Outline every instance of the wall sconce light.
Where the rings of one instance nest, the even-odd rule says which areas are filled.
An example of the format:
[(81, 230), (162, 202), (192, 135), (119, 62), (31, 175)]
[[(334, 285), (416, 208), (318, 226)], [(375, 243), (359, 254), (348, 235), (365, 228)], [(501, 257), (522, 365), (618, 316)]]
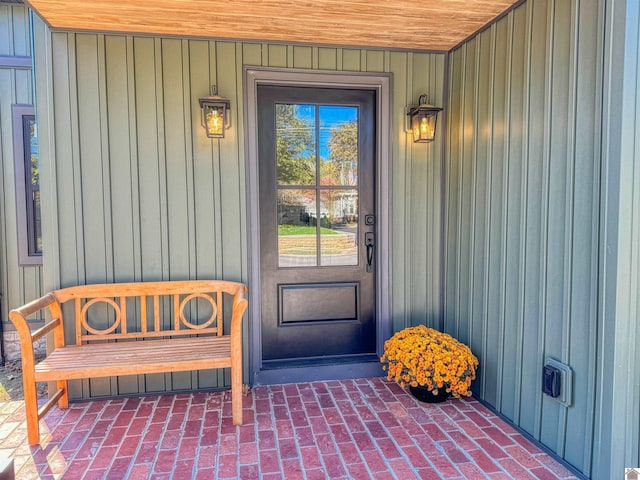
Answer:
[(226, 129), (230, 128), (230, 101), (217, 95), (217, 85), (211, 85), (211, 95), (207, 97), (203, 97), (199, 99), (199, 103), (202, 110), (202, 115), (201, 122), (206, 131), (207, 138), (224, 138)]
[(434, 141), (438, 113), (444, 109), (428, 104), (428, 95), (424, 94), (419, 97), (419, 105), (408, 107), (407, 116), (410, 129), (415, 143), (425, 143)]

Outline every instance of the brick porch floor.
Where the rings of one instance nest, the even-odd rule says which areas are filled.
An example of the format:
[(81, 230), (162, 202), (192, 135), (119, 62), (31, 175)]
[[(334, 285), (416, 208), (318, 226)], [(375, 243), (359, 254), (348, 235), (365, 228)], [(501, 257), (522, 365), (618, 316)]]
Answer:
[(66, 411), (54, 409), (44, 418), (41, 447), (28, 447), (22, 401), (0, 404), (0, 455), (15, 457), (16, 478), (115, 479), (188, 479), (193, 478), (288, 479), (363, 478), (408, 480), (414, 478), (483, 479), (564, 479), (576, 477), (475, 400), (451, 400), (439, 405), (420, 404), (396, 385), (379, 378), (257, 387), (244, 400), (244, 426), (234, 427), (231, 421), (230, 394), (226, 392), (185, 394), (75, 403)]

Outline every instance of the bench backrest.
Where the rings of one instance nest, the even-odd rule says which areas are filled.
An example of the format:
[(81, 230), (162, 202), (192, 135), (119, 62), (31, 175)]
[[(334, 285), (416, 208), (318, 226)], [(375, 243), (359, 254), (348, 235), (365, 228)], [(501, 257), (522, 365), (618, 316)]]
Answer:
[(88, 342), (101, 341), (147, 339), (158, 337), (163, 338), (198, 334), (223, 335), (225, 305), (231, 311), (245, 295), (246, 286), (241, 283), (213, 280), (193, 280), (187, 281), (151, 282), (87, 285), (64, 288), (51, 293), (60, 304), (72, 303), (75, 320), (75, 344), (80, 345)]

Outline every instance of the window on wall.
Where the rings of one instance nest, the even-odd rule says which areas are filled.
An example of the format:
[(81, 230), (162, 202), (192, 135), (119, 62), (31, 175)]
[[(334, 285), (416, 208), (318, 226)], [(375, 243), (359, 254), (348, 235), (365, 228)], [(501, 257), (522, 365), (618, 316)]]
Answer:
[(14, 159), (15, 174), (18, 245), (19, 261), (21, 265), (33, 265), (42, 263), (42, 243), (39, 174), (38, 143), (34, 106), (13, 105)]

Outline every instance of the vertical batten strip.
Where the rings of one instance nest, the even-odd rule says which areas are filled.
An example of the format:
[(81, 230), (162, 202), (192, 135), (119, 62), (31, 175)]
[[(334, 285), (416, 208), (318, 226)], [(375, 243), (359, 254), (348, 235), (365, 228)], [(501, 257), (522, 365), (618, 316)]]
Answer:
[(142, 277), (142, 243), (141, 230), (140, 226), (142, 222), (140, 204), (139, 169), (139, 157), (137, 152), (136, 103), (135, 58), (134, 42), (132, 37), (126, 37), (126, 80), (127, 84), (126, 91), (128, 114), (127, 120), (128, 124), (128, 134), (130, 174), (130, 196), (132, 208), (131, 224), (133, 244), (131, 247), (133, 252), (133, 259), (132, 274), (133, 280), (140, 280)]
[(505, 97), (504, 112), (505, 119), (504, 144), (504, 164), (503, 177), (505, 181), (502, 193), (502, 219), (501, 223), (502, 233), (502, 247), (501, 251), (502, 261), (500, 272), (500, 306), (499, 325), (498, 329), (500, 338), (499, 342), (498, 361), (496, 376), (497, 380), (496, 389), (497, 393), (496, 402), (496, 410), (502, 411), (504, 380), (504, 365), (506, 361), (505, 354), (506, 328), (507, 276), (508, 240), (507, 228), (508, 228), (510, 187), (511, 163), (510, 153), (511, 149), (512, 121), (512, 85), (513, 51), (515, 14), (512, 10), (507, 17), (507, 45), (505, 69), (506, 73), (504, 93)]
[(188, 230), (187, 234), (188, 262), (188, 278), (197, 278), (197, 257), (196, 242), (198, 225), (196, 220), (195, 201), (194, 170), (194, 156), (193, 134), (197, 125), (192, 124), (192, 95), (190, 79), (190, 56), (189, 41), (184, 39), (181, 41), (182, 67), (182, 78), (184, 137), (184, 153), (186, 161), (186, 186), (187, 220)]
[[(213, 189), (213, 206), (212, 210), (213, 222), (213, 231), (215, 250), (213, 255), (214, 261), (214, 272), (215, 278), (222, 278), (222, 270), (223, 266), (222, 257), (223, 250), (222, 229), (222, 202), (221, 183), (222, 181), (219, 142), (211, 142), (211, 157), (212, 155), (211, 165)], [(208, 59), (210, 68), (209, 73), (209, 84), (218, 84), (217, 59), (217, 42), (208, 42)], [(265, 44), (263, 48), (263, 60), (269, 61), (269, 54), (270, 50), (269, 46)]]
[[(475, 256), (476, 230), (477, 182), (478, 155), (479, 105), (480, 61), (482, 45), (480, 34), (475, 40), (474, 76), (473, 107), (474, 112), (473, 117), (473, 136), (471, 158), (471, 175), (470, 212), (469, 261), (468, 298), (467, 297), (469, 319), (465, 336), (467, 343), (471, 344), (473, 340), (473, 327), (475, 322), (474, 307), (475, 268), (476, 262)], [(483, 352), (478, 352), (479, 361), (483, 361)]]
[(441, 65), (437, 73), (442, 92), (441, 102), (445, 110), (441, 123), (441, 144), (435, 160), (438, 164), (438, 175), (437, 180), (438, 184), (437, 211), (439, 231), (437, 238), (437, 246), (433, 250), (433, 271), (438, 283), (437, 294), (438, 307), (436, 312), (438, 329), (444, 331), (445, 325), (445, 306), (446, 298), (445, 294), (446, 288), (445, 284), (446, 258), (444, 254), (446, 242), (446, 193), (449, 165), (447, 161), (447, 150), (449, 143), (448, 127), (451, 107), (450, 98), (450, 80), (451, 72), (450, 67), (451, 55), (447, 54), (442, 57), (436, 57)]
[(287, 46), (286, 47), (286, 67), (289, 68), (293, 68), (295, 67), (294, 62), (294, 46), (290, 45), (289, 45)]
[[(591, 477), (593, 469), (598, 467), (599, 455), (595, 454), (595, 440), (598, 430), (596, 419), (600, 416), (598, 403), (596, 399), (598, 383), (599, 360), (597, 355), (598, 349), (598, 336), (602, 327), (600, 288), (600, 282), (605, 276), (600, 248), (602, 227), (605, 216), (602, 207), (605, 196), (602, 179), (604, 164), (604, 131), (603, 127), (605, 102), (605, 30), (606, 2), (600, 1), (594, 15), (596, 24), (597, 55), (594, 70), (595, 90), (594, 107), (594, 121), (593, 130), (601, 133), (592, 137), (593, 156), (592, 163), (593, 172), (592, 189), (594, 193), (593, 202), (590, 212), (591, 224), (591, 244), (592, 251), (590, 265), (591, 274), (589, 307), (590, 317), (588, 325), (589, 331), (589, 362), (587, 370), (588, 383), (591, 393), (588, 397), (587, 406), (583, 420), (586, 425), (585, 443), (583, 453), (586, 475)], [(592, 12), (579, 0), (580, 2), (581, 21)], [(589, 38), (593, 38), (593, 31), (583, 30)]]
[[(245, 155), (244, 144), (243, 140), (245, 136), (244, 125), (245, 127), (244, 114), (243, 66), (245, 62), (244, 53), (241, 42), (236, 43), (236, 73), (235, 80), (236, 84), (235, 99), (237, 104), (236, 139), (237, 158), (238, 168), (237, 184), (239, 193), (238, 215), (239, 219), (239, 242), (240, 246), (239, 259), (239, 272), (236, 278), (243, 282), (248, 278), (248, 228), (246, 180), (246, 165), (244, 161)], [(248, 330), (245, 329), (243, 344), (244, 348), (248, 348), (247, 335)], [(245, 369), (248, 375), (249, 370)]]
[[(81, 175), (80, 148), (79, 142), (78, 95), (76, 59), (77, 59), (76, 42), (77, 35), (73, 34), (67, 34), (68, 67), (67, 77), (68, 81), (71, 145), (73, 185), (74, 196), (73, 197), (73, 204), (75, 243), (73, 250), (76, 256), (77, 281), (79, 284), (86, 283), (86, 276), (84, 252), (84, 233), (82, 228), (83, 222), (82, 186)], [(69, 179), (60, 179), (61, 182)], [(59, 189), (62, 185), (57, 186)]]
[[(424, 293), (422, 297), (424, 300), (425, 322), (428, 327), (438, 327), (435, 323), (433, 306), (436, 305), (434, 291), (436, 284), (436, 278), (430, 268), (433, 264), (432, 249), (435, 243), (435, 236), (439, 231), (438, 225), (435, 221), (434, 210), (436, 206), (434, 202), (437, 177), (434, 174), (434, 151), (441, 141), (437, 137), (427, 150), (425, 183), (427, 187), (422, 201), (426, 215), (424, 225), (420, 227), (420, 234), (416, 238), (422, 237), (427, 239), (427, 246), (424, 250), (425, 256), (423, 262), (420, 283), (424, 285)], [(433, 81), (436, 71), (434, 64), (434, 59), (432, 55), (426, 55), (426, 65), (425, 82), (430, 91), (431, 104), (441, 105), (440, 96), (441, 92), (436, 93), (435, 88), (437, 83)]]
[(6, 5), (5, 8), (7, 12), (7, 22), (8, 30), (7, 34), (8, 40), (7, 51), (12, 55), (17, 55), (15, 44), (15, 27), (13, 19), (14, 17), (14, 5)]
[[(406, 193), (403, 204), (403, 217), (404, 235), (403, 256), (406, 256), (408, 252), (411, 252), (411, 223), (410, 219), (411, 207), (411, 177), (412, 147), (411, 143), (407, 143), (405, 147), (404, 178), (404, 190)], [(411, 315), (410, 308), (412, 297), (410, 288), (413, 262), (411, 261), (405, 264), (404, 281), (405, 288), (403, 290), (405, 308), (403, 322), (404, 326), (411, 326)], [(407, 53), (407, 64), (406, 91), (412, 96), (414, 88), (413, 86), (414, 53)], [(413, 103), (413, 99), (410, 99), (409, 103)]]
[[(564, 253), (564, 271), (563, 282), (564, 288), (562, 317), (563, 321), (562, 332), (561, 361), (570, 365), (571, 326), (572, 322), (573, 267), (575, 219), (574, 215), (575, 203), (575, 192), (576, 136), (578, 93), (578, 61), (580, 50), (579, 37), (580, 33), (579, 22), (579, 5), (572, 3), (570, 11), (571, 24), (569, 54), (568, 102), (567, 147), (565, 190), (565, 201), (566, 209)], [(561, 408), (557, 434), (557, 452), (561, 457), (565, 457), (566, 449), (568, 412), (566, 408)]]
[[(491, 234), (490, 230), (491, 226), (492, 190), (491, 186), (493, 178), (493, 159), (494, 151), (493, 147), (495, 126), (494, 123), (494, 112), (496, 54), (496, 26), (494, 23), (490, 28), (490, 44), (489, 97), (489, 112), (488, 124), (489, 128), (487, 145), (488, 149), (487, 154), (487, 169), (485, 181), (486, 208), (484, 221), (487, 228), (485, 232), (484, 265), (485, 270), (484, 274), (483, 299), (484, 307), (482, 313), (482, 338), (483, 352), (488, 353), (489, 300), (490, 272), (491, 248)], [(482, 375), (482, 388), (483, 396), (487, 396), (487, 375)]]
[(156, 37), (153, 41), (154, 46), (153, 51), (154, 55), (155, 81), (155, 106), (157, 134), (156, 144), (158, 159), (158, 199), (160, 215), (159, 222), (161, 260), (160, 264), (161, 272), (161, 279), (166, 280), (170, 279), (169, 238), (167, 186), (167, 163), (165, 119), (164, 99), (163, 88), (164, 84), (163, 65), (163, 40)]
[[(405, 155), (407, 149), (408, 135), (404, 132), (405, 118), (403, 106), (411, 103), (406, 88), (408, 65), (408, 52), (390, 52), (390, 70), (394, 77), (393, 88), (393, 96), (401, 106), (392, 111), (393, 118), (391, 122), (399, 126), (399, 135), (406, 140), (402, 142), (392, 142), (393, 152), (390, 160), (393, 164), (391, 170), (391, 191), (396, 192), (403, 192), (405, 187), (404, 182)], [(405, 287), (405, 275), (404, 266), (406, 259), (404, 252), (405, 238), (404, 240), (405, 225), (404, 198), (398, 198), (396, 202), (392, 200), (391, 205), (392, 210), (390, 220), (392, 222), (390, 228), (392, 233), (391, 240), (393, 247), (390, 253), (393, 282), (393, 292), (391, 297), (393, 316), (393, 330), (397, 331), (407, 326), (404, 322), (407, 308), (405, 301), (406, 296)]]
[[(446, 262), (443, 275), (444, 281), (443, 288), (445, 299), (445, 331), (457, 337), (458, 307), (459, 276), (459, 247), (460, 199), (461, 191), (459, 182), (462, 172), (460, 167), (462, 142), (462, 108), (463, 102), (461, 98), (464, 94), (463, 88), (464, 46), (457, 51), (449, 54), (449, 81), (448, 104), (449, 108), (447, 133), (449, 137), (446, 147), (448, 152), (443, 161), (447, 163), (445, 193), (446, 201), (445, 210), (446, 214), (444, 252), (446, 252)], [(454, 137), (454, 126), (457, 119), (457, 137)], [(454, 284), (450, 292), (448, 288), (450, 281)], [(458, 98), (457, 102), (453, 100), (456, 96)], [(457, 145), (455, 151), (453, 145)], [(452, 83), (457, 80), (457, 84)]]
[[(549, 247), (549, 227), (550, 167), (550, 159), (552, 155), (552, 109), (551, 98), (553, 91), (553, 77), (554, 73), (553, 54), (555, 39), (555, 0), (550, 0), (547, 4), (547, 23), (548, 27), (545, 63), (546, 72), (544, 94), (544, 132), (542, 164), (541, 208), (540, 214), (541, 230), (540, 234), (539, 287), (539, 316), (537, 354), (537, 378), (542, 378), (542, 362), (545, 352), (545, 335), (547, 324), (547, 309)], [(536, 403), (534, 423), (535, 432), (534, 436), (538, 441), (541, 437), (543, 400), (539, 395)]]
[(433, 199), (431, 210), (436, 228), (433, 231), (429, 262), (430, 274), (427, 278), (427, 282), (433, 285), (432, 292), (432, 303), (431, 307), (433, 327), (442, 331), (444, 327), (444, 274), (445, 256), (440, 254), (444, 249), (445, 209), (445, 189), (446, 167), (445, 163), (447, 139), (446, 130), (448, 111), (448, 86), (449, 70), (448, 66), (449, 56), (437, 56), (432, 54), (431, 58), (433, 67), (429, 83), (437, 86), (436, 91), (438, 95), (438, 105), (442, 105), (444, 113), (441, 112), (441, 123), (439, 139), (439, 144), (434, 149), (432, 161), (434, 172), (432, 179), (433, 187)]
[[(415, 242), (415, 238), (424, 238), (427, 245), (431, 243), (429, 237), (430, 232), (426, 225), (432, 225), (430, 216), (428, 199), (431, 188), (427, 186), (431, 178), (429, 171), (431, 163), (431, 145), (411, 144), (410, 154), (407, 160), (408, 169), (407, 185), (412, 194), (411, 198), (407, 198), (407, 215), (409, 219), (406, 232), (408, 241), (406, 254), (410, 259), (408, 282), (410, 293), (408, 308), (409, 313), (408, 320), (410, 325), (424, 324), (431, 326), (429, 309), (430, 301), (427, 281), (428, 251), (425, 244)], [(411, 98), (417, 98), (420, 94), (425, 93), (425, 86), (428, 82), (430, 72), (428, 55), (415, 53), (412, 56), (411, 82), (412, 88), (410, 92)], [(431, 94), (430, 99), (434, 100)]]
[(102, 166), (102, 196), (104, 227), (103, 234), (104, 240), (104, 276), (107, 281), (114, 281), (114, 246), (113, 215), (111, 199), (111, 154), (109, 146), (109, 117), (106, 71), (106, 48), (104, 35), (97, 35), (97, 62), (98, 94), (98, 105), (100, 117), (99, 123), (100, 135), (100, 154), (98, 158)]
[(448, 322), (450, 313), (448, 300), (447, 296), (449, 292), (447, 288), (449, 277), (449, 248), (451, 205), (450, 195), (451, 189), (450, 185), (452, 173), (450, 168), (444, 168), (447, 162), (453, 162), (452, 142), (453, 116), (453, 106), (452, 98), (454, 94), (454, 87), (448, 83), (454, 77), (455, 53), (449, 53), (446, 60), (445, 71), (446, 79), (443, 87), (447, 90), (443, 96), (448, 112), (446, 119), (446, 130), (444, 136), (446, 140), (443, 150), (442, 157), (443, 166), (442, 185), (442, 241), (441, 245), (442, 261), (440, 266), (441, 270), (441, 298), (440, 323), (439, 330), (445, 332), (450, 331)]
[[(425, 270), (424, 278), (426, 294), (426, 300), (427, 326), (438, 329), (439, 300), (437, 294), (439, 275), (437, 256), (434, 255), (434, 248), (438, 248), (438, 237), (441, 231), (440, 219), (442, 214), (437, 201), (438, 196), (440, 192), (439, 185), (441, 178), (438, 168), (443, 135), (441, 126), (436, 135), (437, 137), (428, 150), (427, 177), (427, 191), (425, 197), (425, 206), (427, 217), (425, 228), (427, 241), (424, 270)], [(443, 78), (443, 73), (439, 71), (439, 66), (434, 55), (429, 54), (427, 58), (427, 68), (426, 83), (437, 105), (442, 106), (442, 89), (435, 77)]]
[(269, 64), (269, 47), (267, 43), (262, 43), (261, 46), (261, 66), (268, 66)]
[(515, 392), (515, 408), (514, 419), (516, 423), (520, 424), (522, 401), (521, 397), (522, 389), (522, 373), (524, 358), (524, 335), (526, 282), (527, 240), (527, 224), (528, 220), (527, 209), (528, 189), (529, 153), (529, 136), (531, 93), (531, 58), (533, 47), (533, 5), (531, 1), (526, 5), (527, 13), (527, 22), (525, 76), (523, 119), (523, 158), (521, 192), (522, 203), (520, 229), (520, 281), (519, 304), (519, 325), (517, 347), (518, 367), (516, 371)]
[(461, 124), (459, 141), (460, 143), (460, 149), (458, 163), (459, 179), (457, 187), (458, 195), (458, 210), (456, 214), (458, 220), (456, 246), (457, 244), (456, 259), (456, 268), (455, 313), (455, 337), (460, 338), (461, 298), (461, 262), (463, 216), (462, 211), (464, 207), (463, 202), (463, 191), (465, 170), (464, 169), (465, 143), (465, 130), (466, 124), (465, 111), (465, 107), (467, 96), (466, 86), (467, 76), (467, 55), (468, 45), (466, 44), (461, 48), (462, 54), (461, 64), (462, 78), (461, 83), (462, 97), (460, 105), (460, 124)]

